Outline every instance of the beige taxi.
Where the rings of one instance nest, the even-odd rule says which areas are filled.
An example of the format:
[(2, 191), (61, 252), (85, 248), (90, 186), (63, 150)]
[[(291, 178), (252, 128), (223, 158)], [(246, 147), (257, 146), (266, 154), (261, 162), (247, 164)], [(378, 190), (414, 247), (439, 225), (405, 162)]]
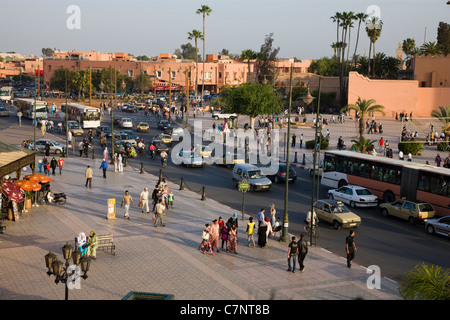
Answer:
[(327, 222), (333, 225), (334, 229), (347, 228), (355, 228), (359, 226), (362, 221), (360, 217), (348, 209), (345, 204), (340, 201), (329, 199), (322, 200), (318, 200), (315, 204), (315, 208), (317, 215), (319, 219)]

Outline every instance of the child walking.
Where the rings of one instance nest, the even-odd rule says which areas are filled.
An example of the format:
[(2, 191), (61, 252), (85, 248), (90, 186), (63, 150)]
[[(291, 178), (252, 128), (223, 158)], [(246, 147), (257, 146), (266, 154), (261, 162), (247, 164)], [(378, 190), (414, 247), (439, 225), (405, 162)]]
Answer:
[(173, 206), (174, 196), (172, 190), (170, 190), (170, 192), (168, 196), (168, 205), (170, 205), (173, 210)]
[(206, 227), (203, 232), (202, 237), (202, 241), (200, 247), (200, 251), (201, 249), (204, 255), (207, 250), (208, 250), (211, 255), (214, 255), (214, 253), (211, 246), (210, 239), (210, 234), (209, 232), (210, 226), (211, 225), (207, 224), (204, 226)]

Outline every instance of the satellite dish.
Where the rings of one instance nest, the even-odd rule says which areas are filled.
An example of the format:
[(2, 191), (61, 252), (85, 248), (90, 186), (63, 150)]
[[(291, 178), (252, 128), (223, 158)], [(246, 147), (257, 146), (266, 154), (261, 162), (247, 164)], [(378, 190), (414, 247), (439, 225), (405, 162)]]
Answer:
[(172, 58), (177, 59), (177, 55), (173, 54), (172, 57)]

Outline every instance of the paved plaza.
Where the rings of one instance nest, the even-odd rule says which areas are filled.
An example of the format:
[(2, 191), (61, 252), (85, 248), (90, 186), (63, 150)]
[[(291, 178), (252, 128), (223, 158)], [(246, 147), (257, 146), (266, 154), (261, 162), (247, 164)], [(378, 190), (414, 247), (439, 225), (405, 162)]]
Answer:
[[(311, 246), (305, 262), (305, 272), (287, 273), (287, 243), (277, 241), (278, 237), (269, 239), (267, 249), (248, 247), (245, 232), (247, 217), (243, 221), (239, 211), (238, 254), (222, 252), (213, 255), (204, 255), (198, 250), (204, 225), (221, 216), (226, 221), (234, 212), (231, 208), (208, 198), (202, 202), (200, 194), (189, 191), (179, 191), (179, 185), (169, 182), (169, 188), (173, 190), (175, 197), (175, 208), (168, 211), (164, 217), (165, 227), (154, 227), (150, 214), (141, 213), (141, 209), (137, 207), (140, 192), (146, 187), (152, 190), (159, 178), (139, 171), (140, 168), (125, 167), (124, 173), (114, 173), (110, 166), (105, 180), (99, 167), (101, 159), (70, 157), (66, 160), (62, 175), (52, 176), (52, 191), (68, 193), (67, 205), (43, 205), (33, 208), (21, 216), (19, 221), (5, 221), (8, 230), (0, 236), (0, 300), (64, 300), (64, 284), (55, 285), (53, 276), (47, 277), (44, 256), (52, 249), (62, 261), (61, 247), (67, 242), (73, 245), (74, 238), (79, 232), (95, 230), (97, 234), (113, 233), (116, 249), (116, 256), (106, 252), (99, 252), (97, 259), (92, 262), (88, 280), (81, 280), (81, 288), (69, 291), (69, 300), (119, 300), (131, 291), (173, 294), (176, 300), (346, 300), (361, 298), (367, 300), (399, 300), (398, 283), (381, 276), (381, 289), (369, 289), (367, 267), (358, 265), (357, 255), (351, 269), (346, 267), (344, 238), (341, 252), (329, 252), (319, 247)], [(14, 124), (1, 130), (2, 141), (20, 145), (24, 130), (32, 130), (30, 126), (20, 127)], [(129, 190), (135, 203), (130, 212), (131, 220), (124, 219), (120, 202), (125, 190)], [(115, 198), (118, 203), (116, 220), (106, 220), (108, 198)], [(85, 188), (84, 171), (88, 164), (94, 169), (93, 189)]]

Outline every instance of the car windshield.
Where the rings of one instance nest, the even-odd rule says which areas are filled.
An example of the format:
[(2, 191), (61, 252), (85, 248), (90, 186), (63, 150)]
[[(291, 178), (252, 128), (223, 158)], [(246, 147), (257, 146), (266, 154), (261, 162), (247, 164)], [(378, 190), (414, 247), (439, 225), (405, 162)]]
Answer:
[(261, 171), (257, 170), (253, 171), (250, 171), (248, 172), (250, 180), (251, 179), (257, 179), (264, 178), (264, 175), (261, 174)]
[(344, 204), (340, 203), (339, 204), (333, 205), (331, 205), (331, 209), (333, 213), (345, 213), (350, 212), (349, 210)]
[(434, 211), (433, 207), (429, 204), (427, 203), (423, 204), (420, 204), (419, 207), (420, 212), (425, 212)]
[(365, 189), (357, 189), (355, 190), (357, 195), (361, 196), (368, 195), (372, 195), (372, 194), (369, 190)]
[(72, 128), (80, 128), (79, 123), (77, 122), (73, 122), (75, 123), (71, 123), (68, 125)]

